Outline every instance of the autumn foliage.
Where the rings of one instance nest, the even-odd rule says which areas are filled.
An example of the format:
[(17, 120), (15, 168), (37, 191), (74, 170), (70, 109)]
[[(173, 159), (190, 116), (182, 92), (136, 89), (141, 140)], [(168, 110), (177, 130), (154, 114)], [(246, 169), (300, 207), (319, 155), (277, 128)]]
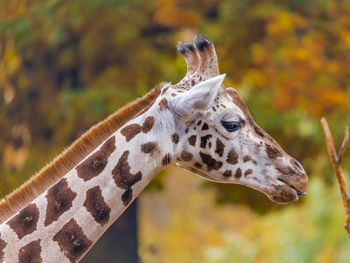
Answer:
[[(161, 81), (178, 82), (186, 72), (184, 59), (176, 53), (176, 41), (189, 41), (198, 33), (208, 36), (214, 43), (218, 54), (220, 71), (227, 74), (225, 85), (235, 87), (244, 98), (256, 122), (271, 134), (288, 152), (299, 160), (307, 170), (310, 180), (309, 194), (301, 203), (281, 207), (271, 204), (264, 195), (243, 187), (207, 183), (175, 168), (168, 169), (156, 178), (141, 198), (139, 221), (140, 255), (145, 262), (232, 262), (233, 257), (239, 262), (350, 262), (349, 243), (343, 230), (342, 206), (324, 144), (319, 118), (324, 115), (332, 126), (334, 138), (342, 138), (343, 128), (350, 120), (350, 0), (339, 1), (207, 0), (202, 1), (168, 0), (141, 1), (103, 0), (5, 0), (0, 3), (0, 192), (3, 196), (22, 183), (78, 137), (89, 127), (131, 100), (142, 95)], [(350, 158), (345, 154), (342, 164), (345, 177), (349, 178)], [(180, 200), (172, 188), (183, 190)]]

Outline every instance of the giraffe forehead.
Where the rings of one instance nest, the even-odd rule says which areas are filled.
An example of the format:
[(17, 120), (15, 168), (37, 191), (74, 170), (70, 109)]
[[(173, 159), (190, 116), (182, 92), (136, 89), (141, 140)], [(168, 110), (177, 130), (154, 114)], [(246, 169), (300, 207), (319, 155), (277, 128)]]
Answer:
[(215, 103), (218, 109), (220, 109), (222, 112), (227, 113), (233, 112), (240, 115), (242, 117), (246, 117), (246, 115), (250, 116), (249, 110), (242, 99), (239, 102), (238, 100), (233, 98), (227, 94), (226, 90), (225, 89), (222, 93), (218, 94), (217, 99), (216, 97)]
[[(223, 115), (239, 115), (240, 118), (245, 119), (250, 119), (251, 117), (246, 105), (245, 105), (244, 101), (240, 98), (238, 94), (238, 98), (234, 97), (227, 92), (227, 89), (221, 88), (218, 93), (211, 106), (208, 110), (204, 112), (204, 117), (208, 119), (208, 121), (213, 121), (222, 118)], [(164, 84), (162, 89), (161, 94), (157, 99), (159, 108), (162, 110), (166, 109), (168, 105), (168, 101), (180, 94), (185, 92), (189, 90), (194, 86), (199, 83), (207, 79), (205, 76), (195, 75), (190, 78), (186, 82), (174, 85), (170, 84), (171, 83)]]
[(222, 90), (217, 96), (210, 107), (209, 107), (207, 111), (203, 112), (202, 116), (208, 123), (215, 122), (223, 120), (237, 119), (237, 121), (241, 119), (244, 120), (250, 120), (251, 116), (248, 110), (242, 108), (240, 103), (236, 104), (234, 100), (227, 95), (225, 90)]

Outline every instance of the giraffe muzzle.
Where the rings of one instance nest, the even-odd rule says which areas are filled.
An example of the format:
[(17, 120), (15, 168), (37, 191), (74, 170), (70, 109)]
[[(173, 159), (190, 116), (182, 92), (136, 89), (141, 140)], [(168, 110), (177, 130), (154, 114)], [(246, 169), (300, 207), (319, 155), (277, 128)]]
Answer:
[(296, 192), (299, 197), (301, 196), (305, 196), (308, 194), (305, 192), (299, 191), (296, 187), (279, 178), (278, 179), (278, 180), (287, 185)]

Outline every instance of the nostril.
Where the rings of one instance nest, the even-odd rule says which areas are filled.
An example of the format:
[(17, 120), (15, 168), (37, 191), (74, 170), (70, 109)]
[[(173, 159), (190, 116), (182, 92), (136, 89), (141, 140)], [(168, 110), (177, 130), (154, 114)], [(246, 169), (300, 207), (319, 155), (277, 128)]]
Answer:
[(293, 159), (292, 163), (294, 163), (294, 164), (299, 170), (304, 171), (303, 167), (301, 165), (297, 160)]

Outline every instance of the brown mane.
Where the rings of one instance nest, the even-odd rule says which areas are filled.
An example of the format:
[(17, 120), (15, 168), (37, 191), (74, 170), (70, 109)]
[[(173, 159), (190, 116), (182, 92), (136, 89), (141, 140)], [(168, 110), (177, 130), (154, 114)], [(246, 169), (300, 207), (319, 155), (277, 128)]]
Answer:
[(58, 156), (49, 164), (10, 194), (0, 201), (0, 223), (5, 221), (42, 193), (60, 178), (64, 176), (67, 172), (71, 170), (93, 150), (98, 146), (113, 133), (130, 120), (154, 102), (160, 93), (161, 85), (158, 85), (144, 96), (128, 104), (109, 116), (105, 119), (92, 127), (69, 147)]

